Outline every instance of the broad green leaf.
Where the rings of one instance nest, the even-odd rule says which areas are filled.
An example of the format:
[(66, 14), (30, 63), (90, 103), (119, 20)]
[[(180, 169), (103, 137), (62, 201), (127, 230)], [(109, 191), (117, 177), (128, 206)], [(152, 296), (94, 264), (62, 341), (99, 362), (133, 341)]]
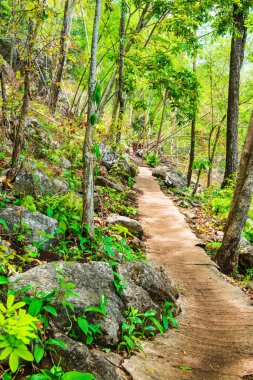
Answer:
[(4, 276), (0, 276), (0, 285), (5, 284), (9, 282), (8, 278)]
[(44, 356), (44, 352), (45, 352), (43, 348), (38, 346), (36, 346), (34, 350), (34, 357), (36, 362), (39, 363), (43, 357)]
[(19, 359), (18, 355), (14, 352), (13, 351), (10, 355), (9, 360), (9, 366), (12, 372), (16, 372), (18, 368), (19, 364)]
[(1, 352), (0, 359), (0, 360), (4, 360), (5, 359), (10, 355), (13, 350), (13, 348), (9, 346), (8, 346)]
[(49, 305), (47, 305), (43, 307), (43, 311), (44, 310), (56, 317), (57, 317), (57, 312), (55, 308)]
[(29, 352), (26, 346), (21, 346), (17, 348), (16, 348), (14, 352), (20, 357), (25, 360), (28, 361), (33, 361), (34, 359), (34, 358), (31, 352)]
[(42, 308), (43, 302), (39, 299), (37, 298), (33, 300), (32, 301), (28, 309), (28, 314), (32, 315), (34, 317), (39, 314)]
[(92, 374), (88, 373), (84, 373), (73, 371), (69, 371), (71, 372), (66, 373), (62, 376), (61, 380), (96, 380), (96, 379)]
[(89, 326), (88, 327), (88, 323), (86, 319), (82, 318), (79, 317), (77, 321), (78, 323), (78, 325), (83, 332), (87, 335)]
[(51, 338), (47, 340), (46, 343), (51, 345), (55, 345), (60, 347), (64, 349), (68, 348), (67, 347), (66, 345), (62, 340), (58, 339), (53, 339)]

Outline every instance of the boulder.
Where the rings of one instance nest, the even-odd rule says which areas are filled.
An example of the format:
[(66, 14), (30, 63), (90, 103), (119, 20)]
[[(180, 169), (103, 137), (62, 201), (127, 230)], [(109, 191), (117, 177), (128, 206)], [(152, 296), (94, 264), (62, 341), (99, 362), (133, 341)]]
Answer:
[(143, 235), (143, 229), (141, 224), (137, 221), (128, 217), (120, 215), (114, 214), (108, 216), (106, 222), (110, 225), (120, 225), (126, 227), (130, 233), (139, 237), (140, 239)]
[(138, 251), (138, 250), (141, 251), (145, 252), (146, 248), (144, 243), (139, 239), (136, 237), (135, 237), (129, 242), (131, 243), (129, 243), (133, 250)]
[(130, 157), (128, 155), (124, 155), (124, 156), (120, 158), (117, 165), (122, 167), (123, 169), (129, 176), (134, 177), (136, 176), (138, 171), (136, 166), (132, 163)]
[(167, 174), (168, 168), (167, 166), (158, 166), (155, 168), (154, 169), (152, 173), (153, 176), (160, 179), (165, 180)]
[(67, 348), (65, 350), (59, 346), (52, 354), (56, 362), (60, 362), (63, 370), (68, 371), (90, 372), (95, 376), (97, 380), (122, 380), (121, 373), (123, 374), (121, 369), (122, 357), (114, 353), (104, 353), (98, 350), (89, 350), (85, 344), (73, 340), (67, 336), (54, 329), (53, 334), (54, 338), (59, 339), (64, 342)]
[(12, 286), (16, 289), (28, 284), (32, 285), (32, 289), (28, 290), (28, 294), (34, 294), (34, 289), (48, 293), (56, 289), (58, 295), (55, 299), (55, 307), (58, 312), (58, 317), (54, 318), (54, 322), (57, 328), (63, 331), (69, 326), (69, 319), (62, 305), (62, 299), (64, 299), (64, 291), (60, 282), (65, 282), (75, 284), (74, 292), (79, 296), (70, 295), (65, 300), (69, 302), (74, 306), (76, 316), (82, 315), (84, 308), (93, 305), (98, 305), (102, 294), (108, 299), (107, 311), (107, 315), (98, 317), (98, 314), (90, 313), (89, 318), (92, 323), (101, 323), (101, 327), (102, 335), (97, 336), (95, 343), (107, 346), (116, 346), (118, 342), (121, 324), (124, 320), (122, 313), (124, 307), (123, 303), (115, 291), (114, 284), (114, 277), (112, 268), (106, 262), (78, 263), (73, 263), (60, 261), (56, 263), (49, 263), (33, 268), (22, 274), (10, 277), (10, 282), (19, 281)]
[(118, 162), (118, 157), (116, 153), (109, 147), (105, 147), (102, 143), (100, 146), (101, 156), (101, 161), (102, 165), (106, 167), (107, 170), (110, 170), (113, 166), (114, 164)]
[(179, 310), (176, 299), (180, 296), (172, 283), (163, 267), (153, 268), (144, 263), (138, 262), (129, 262), (131, 263), (119, 264), (117, 266), (117, 271), (124, 279), (123, 281), (127, 288), (122, 290), (122, 296), (127, 305), (131, 305), (138, 309), (139, 311), (144, 312), (150, 309), (155, 309), (159, 311), (165, 301), (171, 301), (175, 306), (175, 314), (178, 314)]
[(71, 168), (72, 165), (70, 161), (66, 158), (65, 157), (61, 157), (60, 160), (60, 166), (63, 168), (67, 169)]
[(51, 136), (41, 123), (35, 118), (28, 118), (26, 125), (25, 133), (25, 137), (28, 143), (31, 139), (33, 143), (31, 147), (35, 153), (40, 154), (41, 154), (41, 147), (49, 148), (48, 147), (49, 145), (54, 148), (60, 148), (60, 144), (51, 137)]
[(54, 219), (42, 214), (39, 212), (32, 212), (28, 209), (23, 207), (15, 206), (10, 206), (0, 210), (0, 218), (4, 219), (6, 223), (6, 227), (1, 225), (1, 236), (14, 236), (20, 234), (24, 235), (24, 242), (29, 244), (35, 242), (40, 244), (44, 249), (48, 249), (51, 245), (55, 245), (60, 240), (60, 234), (56, 232), (59, 227), (58, 221)]
[(117, 191), (118, 192), (124, 192), (124, 190), (123, 186), (120, 185), (114, 182), (113, 182), (106, 178), (101, 176), (97, 176), (95, 180), (95, 185), (98, 186), (108, 187), (113, 189)]
[(253, 268), (253, 247), (252, 245), (248, 243), (249, 244), (243, 244), (245, 245), (241, 246), (241, 249), (239, 253), (239, 261), (238, 263), (241, 271), (245, 273), (246, 273), (247, 269)]
[(22, 166), (17, 175), (13, 186), (12, 191), (15, 194), (31, 195), (32, 196), (40, 195), (42, 196), (54, 194), (67, 194), (70, 190), (68, 184), (64, 182), (57, 179), (50, 179), (42, 170), (38, 169), (36, 163), (29, 159), (28, 159), (23, 162)]
[(162, 179), (168, 187), (177, 188), (183, 189), (187, 184), (187, 181), (185, 177), (179, 172), (173, 168), (165, 166), (158, 166), (158, 167), (154, 169), (152, 174), (154, 177)]

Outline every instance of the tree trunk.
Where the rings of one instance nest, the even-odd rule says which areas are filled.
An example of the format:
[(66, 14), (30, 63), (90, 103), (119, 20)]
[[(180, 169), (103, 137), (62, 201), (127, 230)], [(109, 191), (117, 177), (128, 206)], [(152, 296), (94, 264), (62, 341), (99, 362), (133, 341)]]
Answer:
[(53, 80), (51, 88), (50, 101), (50, 108), (54, 116), (56, 108), (61, 87), (62, 76), (68, 49), (68, 39), (70, 32), (71, 27), (74, 8), (75, 0), (65, 0), (64, 15), (60, 41), (60, 49), (58, 57), (58, 61), (56, 65), (57, 66), (55, 76)]
[(27, 117), (29, 109), (30, 89), (30, 74), (32, 66), (32, 55), (40, 23), (40, 17), (37, 22), (35, 28), (34, 25), (33, 20), (30, 19), (28, 27), (27, 48), (27, 52), (25, 61), (24, 78), (24, 92), (22, 105), (20, 117), (19, 124), (15, 132), (12, 154), (10, 170), (9, 170), (7, 175), (10, 179), (15, 175), (17, 170), (20, 152), (23, 146), (24, 138), (24, 131)]
[(112, 73), (112, 74), (105, 89), (103, 93), (102, 98), (97, 111), (97, 115), (98, 119), (100, 118), (102, 114), (109, 97), (111, 93), (115, 79), (117, 73), (116, 70)]
[(6, 128), (8, 124), (7, 111), (8, 108), (7, 103), (7, 97), (5, 81), (3, 65), (1, 65), (0, 70), (0, 76), (1, 88), (2, 106), (2, 124), (4, 132), (4, 135), (6, 132)]
[[(222, 119), (218, 125), (212, 127), (212, 128), (209, 135), (208, 146), (208, 157), (210, 164), (208, 170), (207, 187), (209, 187), (211, 186), (212, 178), (212, 172), (214, 159), (217, 146), (219, 139), (222, 126), (223, 123), (226, 117), (226, 115), (224, 115)], [(211, 149), (211, 145), (212, 135), (215, 129), (216, 127), (217, 129), (217, 130), (214, 141), (213, 147)]]
[(240, 80), (240, 73), (244, 57), (244, 52), (246, 40), (246, 34), (247, 30), (244, 24), (245, 18), (245, 13), (243, 9), (241, 9), (239, 5), (234, 3), (233, 8), (233, 22), (234, 28), (231, 42), (230, 67), (228, 97), (227, 122), (226, 151), (226, 162), (224, 178), (222, 184), (222, 188), (228, 184), (228, 180), (232, 178), (237, 171), (238, 167), (238, 122), (239, 102)]
[(251, 117), (245, 141), (243, 150), (240, 161), (237, 179), (230, 211), (225, 228), (223, 242), (215, 257), (216, 261), (220, 267), (222, 272), (228, 274), (235, 268), (238, 262), (238, 252), (240, 243), (241, 235), (247, 219), (252, 197), (253, 185), (253, 111)]
[[(191, 123), (191, 141), (190, 148), (189, 163), (187, 177), (187, 186), (189, 187), (191, 186), (192, 172), (193, 172), (192, 168), (195, 157), (195, 150), (196, 132), (196, 114), (195, 114)], [(196, 58), (193, 63), (193, 72), (196, 73)]]
[(155, 154), (157, 155), (158, 153), (161, 137), (163, 127), (166, 116), (166, 111), (167, 93), (167, 88), (164, 93), (163, 106), (163, 110), (160, 125), (157, 138), (155, 149)]
[(96, 71), (97, 61), (98, 39), (99, 25), (100, 21), (102, 0), (96, 0), (96, 5), (93, 29), (92, 40), (91, 57), (88, 90), (88, 105), (87, 120), (83, 150), (83, 218), (82, 222), (88, 227), (88, 233), (92, 238), (94, 235), (94, 180), (93, 176), (94, 166), (93, 143), (93, 131), (96, 118), (96, 105), (93, 97), (96, 85)]
[(202, 170), (200, 169), (199, 168), (197, 179), (197, 181), (192, 193), (192, 195), (195, 195), (198, 189), (200, 178)]
[(119, 104), (119, 113), (117, 125), (116, 140), (118, 143), (121, 139), (121, 131), (124, 113), (125, 105), (125, 100), (123, 96), (124, 78), (124, 65), (125, 43), (125, 26), (127, 11), (125, 0), (122, 0), (121, 7), (121, 15), (119, 31), (119, 36), (120, 42), (119, 47), (118, 70), (119, 79), (118, 82), (118, 92), (117, 96)]

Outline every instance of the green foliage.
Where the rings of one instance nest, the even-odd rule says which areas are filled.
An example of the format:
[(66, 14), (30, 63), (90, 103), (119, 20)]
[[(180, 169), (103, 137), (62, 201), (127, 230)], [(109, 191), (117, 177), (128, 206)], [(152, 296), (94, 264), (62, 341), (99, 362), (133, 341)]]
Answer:
[(103, 295), (101, 295), (99, 305), (97, 306), (90, 306), (84, 309), (82, 316), (77, 318), (77, 322), (78, 326), (84, 335), (85, 337), (85, 342), (89, 345), (93, 343), (94, 339), (94, 338), (97, 334), (101, 334), (101, 330), (100, 329), (101, 323), (93, 324), (89, 322), (89, 313), (92, 313), (92, 315), (98, 315), (99, 317), (104, 316), (107, 314), (107, 298)]
[(207, 210), (210, 210), (212, 214), (221, 219), (225, 218), (229, 215), (228, 214), (230, 208), (233, 195), (234, 186), (232, 182), (231, 185), (226, 187), (223, 189), (217, 188), (219, 189), (207, 189), (204, 194), (204, 200), (206, 204)]
[(6, 306), (2, 303), (0, 303), (0, 349), (2, 349), (0, 356), (0, 361), (9, 357), (9, 366), (12, 372), (16, 372), (19, 367), (20, 358), (26, 361), (33, 361), (34, 359), (33, 355), (28, 349), (28, 345), (38, 337), (36, 324), (37, 326), (38, 319), (33, 316), (28, 314), (22, 307), (25, 306), (25, 302), (14, 303), (14, 295), (10, 294), (7, 299)]
[(145, 162), (152, 167), (155, 167), (159, 164), (160, 160), (159, 156), (156, 154), (154, 153), (156, 152), (152, 152), (148, 154), (145, 158)]
[(96, 380), (96, 379), (92, 374), (88, 373), (80, 373), (82, 372), (74, 371), (64, 372), (61, 367), (57, 366), (53, 366), (50, 370), (44, 369), (40, 370), (40, 373), (32, 375), (27, 378), (27, 380)]
[(221, 242), (210, 242), (206, 244), (205, 248), (206, 252), (210, 255), (215, 255), (217, 251), (220, 247), (221, 246)]
[(195, 159), (193, 163), (192, 168), (193, 170), (197, 170), (206, 171), (210, 165), (210, 161), (208, 159), (200, 158), (199, 159)]
[(131, 306), (124, 313), (126, 320), (122, 325), (122, 340), (118, 346), (118, 350), (126, 349), (129, 356), (136, 350), (138, 349), (144, 352), (141, 344), (141, 340), (146, 337), (154, 336), (156, 332), (163, 334), (171, 323), (173, 327), (177, 328), (178, 326), (177, 322), (174, 318), (172, 312), (174, 305), (169, 302), (165, 302), (162, 309), (161, 322), (159, 317), (156, 310), (149, 310), (144, 313), (140, 313), (138, 310)]

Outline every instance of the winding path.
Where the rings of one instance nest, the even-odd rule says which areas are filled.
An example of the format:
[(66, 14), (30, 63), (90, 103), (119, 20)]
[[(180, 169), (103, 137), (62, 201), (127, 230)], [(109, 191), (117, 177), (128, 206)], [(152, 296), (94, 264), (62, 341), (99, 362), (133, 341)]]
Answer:
[(144, 347), (148, 358), (139, 354), (124, 362), (124, 367), (135, 380), (224, 380), (253, 379), (253, 345), (253, 307), (241, 290), (228, 283), (201, 248), (197, 247), (198, 240), (185, 221), (183, 216), (169, 198), (162, 193), (157, 182), (151, 175), (151, 170), (146, 167), (140, 167), (140, 173), (137, 180), (137, 188), (143, 191), (139, 204), (141, 219), (147, 236), (148, 256), (149, 260), (155, 264), (164, 265), (177, 286), (181, 294), (180, 301), (182, 312), (178, 318), (179, 330), (171, 330), (164, 336), (159, 336), (153, 341), (145, 342)]

